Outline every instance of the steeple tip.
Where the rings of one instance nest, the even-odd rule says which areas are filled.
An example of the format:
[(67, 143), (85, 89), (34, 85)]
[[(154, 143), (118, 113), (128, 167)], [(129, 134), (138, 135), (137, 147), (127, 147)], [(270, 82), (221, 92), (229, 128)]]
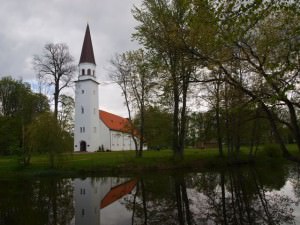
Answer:
[(85, 35), (83, 44), (82, 48), (81, 55), (79, 63), (92, 63), (96, 65), (95, 60), (92, 43), (89, 26), (89, 23), (87, 23)]

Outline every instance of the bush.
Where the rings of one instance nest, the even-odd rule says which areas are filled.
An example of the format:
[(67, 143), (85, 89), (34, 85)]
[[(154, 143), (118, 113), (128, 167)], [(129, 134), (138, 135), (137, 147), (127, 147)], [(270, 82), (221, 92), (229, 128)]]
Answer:
[(278, 145), (274, 144), (265, 144), (263, 149), (267, 156), (274, 158), (277, 158), (281, 156), (282, 155), (281, 152), (280, 147)]

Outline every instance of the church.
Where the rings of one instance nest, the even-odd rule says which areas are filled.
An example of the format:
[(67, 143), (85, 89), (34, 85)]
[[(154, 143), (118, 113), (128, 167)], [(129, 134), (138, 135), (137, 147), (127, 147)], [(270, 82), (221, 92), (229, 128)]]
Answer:
[(94, 152), (98, 150), (120, 151), (125, 150), (135, 150), (135, 145), (131, 134), (132, 126), (129, 120), (105, 111), (99, 110), (99, 100), (98, 89), (99, 83), (97, 82), (95, 70), (96, 69), (96, 65), (89, 26), (87, 25), (84, 39), (79, 64), (79, 70), (78, 79), (75, 83), (75, 116), (74, 139), (74, 152)]

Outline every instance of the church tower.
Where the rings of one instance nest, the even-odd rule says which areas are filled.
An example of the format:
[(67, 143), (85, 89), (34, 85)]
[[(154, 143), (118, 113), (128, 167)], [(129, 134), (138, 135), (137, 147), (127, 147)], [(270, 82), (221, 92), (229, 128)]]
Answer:
[(75, 117), (74, 140), (74, 147), (75, 151), (86, 151), (91, 152), (95, 151), (99, 149), (99, 139), (100, 137), (99, 132), (98, 93), (98, 84), (95, 72), (96, 66), (90, 32), (89, 25), (87, 25), (78, 68), (79, 72), (78, 80), (76, 81), (75, 90)]

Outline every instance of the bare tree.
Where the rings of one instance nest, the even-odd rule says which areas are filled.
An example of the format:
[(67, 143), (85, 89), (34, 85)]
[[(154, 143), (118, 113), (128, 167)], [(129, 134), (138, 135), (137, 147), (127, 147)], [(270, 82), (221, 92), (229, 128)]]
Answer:
[(70, 86), (76, 67), (74, 63), (74, 58), (70, 55), (68, 45), (61, 43), (56, 44), (52, 43), (44, 45), (43, 53), (40, 55), (34, 55), (33, 62), (34, 68), (37, 72), (38, 79), (43, 81), (46, 84), (54, 88), (54, 112), (55, 118), (57, 118), (58, 112), (59, 97), (63, 89)]
[[(129, 78), (131, 70), (130, 65), (125, 62), (124, 57), (125, 59), (125, 54), (121, 54), (123, 55), (118, 55), (113, 59), (111, 61), (112, 66), (113, 64), (114, 70), (110, 75), (111, 79), (118, 84), (122, 91), (125, 100), (125, 104), (128, 112), (128, 118), (130, 125), (132, 124), (132, 109), (133, 105), (131, 104), (132, 102), (130, 98), (131, 97), (129, 93)], [(135, 145), (136, 156), (138, 156), (138, 146), (137, 139), (135, 135), (134, 127), (130, 126), (129, 129), (130, 133)]]
[[(151, 89), (154, 87), (155, 83), (151, 81), (153, 71), (150, 67), (149, 56), (141, 49), (139, 50), (127, 52), (118, 56), (112, 60), (112, 64), (115, 68), (115, 72), (111, 76), (112, 79), (118, 83), (122, 90), (124, 96), (130, 119), (131, 119), (131, 111), (138, 110), (138, 116), (135, 118), (138, 119), (139, 127), (139, 139), (138, 152), (137, 156), (141, 157), (143, 149), (144, 141), (144, 117), (145, 107), (151, 97)], [(137, 134), (134, 132), (133, 136)]]

